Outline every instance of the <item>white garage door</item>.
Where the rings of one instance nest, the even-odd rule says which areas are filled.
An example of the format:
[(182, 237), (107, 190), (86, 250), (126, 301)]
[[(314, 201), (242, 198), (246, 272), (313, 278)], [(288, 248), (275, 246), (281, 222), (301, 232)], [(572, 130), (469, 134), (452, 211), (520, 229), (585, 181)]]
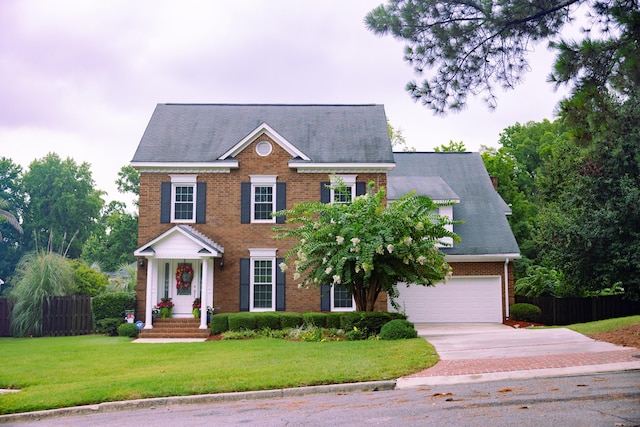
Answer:
[(400, 307), (408, 316), (409, 321), (416, 323), (488, 322), (502, 323), (502, 302), (501, 279), (498, 275), (494, 277), (454, 277), (433, 287), (427, 287), (415, 285), (406, 286), (402, 284), (398, 284), (399, 297), (397, 301)]

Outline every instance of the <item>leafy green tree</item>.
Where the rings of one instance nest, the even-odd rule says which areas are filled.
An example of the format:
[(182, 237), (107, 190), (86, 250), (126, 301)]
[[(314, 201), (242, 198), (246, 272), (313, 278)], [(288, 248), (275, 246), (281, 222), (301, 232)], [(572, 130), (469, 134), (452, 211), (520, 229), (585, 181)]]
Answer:
[(108, 276), (89, 266), (88, 264), (81, 260), (71, 260), (70, 262), (74, 275), (75, 288), (74, 291), (75, 294), (84, 295), (95, 296), (102, 293), (106, 290), (109, 280)]
[(42, 335), (42, 304), (44, 298), (52, 296), (61, 296), (74, 294), (74, 275), (70, 263), (64, 256), (48, 249), (29, 253), (23, 256), (17, 266), (12, 281), (15, 285), (10, 295), (16, 300), (12, 313), (11, 322), (12, 335), (17, 337), (38, 336)]
[[(23, 241), (24, 235), (21, 220), (26, 198), (21, 186), (22, 172), (22, 166), (15, 164), (10, 158), (0, 157), (0, 277), (8, 282), (7, 278), (12, 275), (16, 265), (19, 260), (24, 253)], [(3, 286), (2, 289), (8, 288)]]
[(398, 128), (397, 129), (392, 126), (388, 120), (387, 122), (389, 135), (393, 149), (397, 151), (401, 148), (405, 152), (414, 152), (416, 151), (415, 147), (409, 147), (403, 134), (402, 129)]
[(439, 240), (448, 237), (458, 240), (458, 236), (444, 228), (451, 221), (434, 213), (438, 206), (430, 198), (408, 194), (387, 205), (384, 189), (373, 192), (374, 185), (370, 182), (368, 194), (355, 198), (351, 204), (325, 204), (318, 202), (303, 202), (277, 215), (286, 215), (288, 225), (274, 228), (276, 239), (295, 239), (297, 243), (287, 254), (285, 262), (279, 267), (285, 271), (292, 260), (295, 281), (301, 279), (301, 286), (310, 287), (325, 285), (348, 287), (353, 295), (357, 311), (373, 311), (379, 292), (387, 292), (392, 302), (398, 295), (397, 284), (403, 282), (429, 286), (441, 281), (449, 274), (450, 269), (438, 247)]
[(121, 264), (129, 264), (135, 262), (133, 253), (137, 246), (137, 216), (126, 212), (124, 203), (112, 201), (104, 211), (95, 232), (89, 237), (83, 246), (81, 258), (88, 263), (98, 263), (104, 271), (116, 271)]
[(28, 203), (24, 211), (24, 233), (32, 238), (25, 241), (28, 248), (33, 248), (36, 244), (40, 244), (52, 233), (54, 237), (53, 246), (61, 249), (65, 244), (69, 244), (68, 255), (72, 258), (79, 258), (82, 245), (94, 231), (104, 202), (101, 197), (103, 192), (95, 189), (88, 162), (78, 165), (71, 159), (61, 160), (57, 154), (51, 153), (41, 159), (33, 161), (23, 179), (24, 189), (28, 196)]
[(140, 175), (138, 171), (131, 166), (125, 164), (118, 173), (118, 178), (116, 181), (117, 187), (119, 192), (124, 194), (129, 193), (133, 194), (136, 198), (134, 203), (137, 207), (138, 202), (140, 181)]
[[(368, 28), (378, 35), (389, 34), (405, 42), (405, 59), (418, 75), (426, 76), (422, 82), (411, 81), (406, 87), (411, 96), (437, 113), (464, 108), (469, 94), (475, 95), (484, 94), (484, 100), (491, 109), (496, 106), (495, 86), (510, 89), (514, 88), (530, 68), (526, 55), (534, 45), (545, 40), (553, 40), (552, 46), (560, 52), (558, 64), (551, 77), (554, 81), (561, 84), (572, 82), (578, 87), (595, 85), (603, 89), (618, 84), (627, 85), (627, 78), (637, 73), (639, 28), (638, 22), (640, 14), (636, 0), (606, 0), (591, 2), (584, 0), (570, 0), (558, 2), (519, 0), (503, 0), (498, 2), (415, 0), (390, 0), (369, 13), (365, 21)], [(585, 5), (589, 10), (589, 26), (582, 41), (568, 42), (556, 40), (565, 25), (572, 22), (579, 5)], [(601, 36), (600, 42), (593, 39)]]
[(437, 147), (434, 147), (434, 151), (437, 152), (466, 152), (467, 150), (463, 141), (457, 142), (452, 141), (451, 139), (448, 145), (441, 144), (441, 145)]

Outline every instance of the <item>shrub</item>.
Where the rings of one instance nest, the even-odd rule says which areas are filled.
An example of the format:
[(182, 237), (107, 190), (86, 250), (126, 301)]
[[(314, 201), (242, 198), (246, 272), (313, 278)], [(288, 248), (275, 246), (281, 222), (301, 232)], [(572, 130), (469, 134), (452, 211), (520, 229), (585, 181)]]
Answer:
[(541, 313), (541, 309), (533, 304), (523, 303), (518, 303), (510, 306), (510, 317), (514, 320), (534, 322), (540, 317)]
[(124, 323), (124, 317), (118, 317), (116, 318), (104, 318), (99, 320), (95, 322), (96, 333), (111, 336), (118, 336), (118, 327)]
[(353, 329), (345, 333), (345, 339), (348, 341), (353, 341), (362, 340), (366, 338), (366, 334), (361, 330), (356, 327), (353, 328)]
[(139, 331), (139, 330), (136, 324), (132, 323), (124, 323), (117, 327), (117, 332), (118, 336), (122, 336), (134, 338), (137, 338)]
[(135, 297), (135, 293), (121, 292), (117, 293), (106, 293), (96, 296), (91, 299), (91, 305), (94, 324), (103, 319), (120, 317), (124, 319), (126, 309), (127, 310), (135, 310), (135, 305), (136, 301)]
[(361, 317), (361, 312), (348, 312), (342, 314), (340, 328), (346, 331), (354, 330), (353, 329), (354, 326), (359, 327), (359, 321)]
[(307, 312), (302, 315), (303, 319), (304, 325), (309, 326), (315, 326), (321, 328), (326, 327), (327, 323), (327, 316), (325, 313), (313, 312)]
[(380, 338), (384, 340), (409, 339), (417, 337), (417, 332), (414, 328), (414, 324), (406, 320), (400, 319), (396, 319), (389, 322), (382, 326), (380, 334)]
[(341, 321), (342, 313), (337, 313), (333, 312), (327, 314), (327, 319), (326, 317), (327, 323), (327, 328), (336, 329), (342, 328), (341, 327)]
[(363, 331), (370, 336), (374, 336), (379, 334), (383, 325), (392, 320), (390, 313), (384, 312), (362, 312), (359, 320), (355, 325), (359, 329)]
[(95, 296), (103, 293), (106, 289), (109, 282), (109, 279), (107, 275), (93, 269), (82, 260), (71, 260), (70, 263), (74, 273), (76, 292), (81, 295), (86, 295)]
[(256, 328), (260, 330), (265, 329), (276, 330), (281, 329), (280, 321), (280, 317), (277, 313), (271, 312), (262, 313), (256, 314)]
[(211, 334), (215, 335), (220, 334), (229, 330), (229, 325), (228, 320), (230, 313), (222, 313), (211, 316), (210, 323)]
[(283, 329), (290, 328), (295, 328), (299, 327), (303, 325), (303, 319), (302, 314), (298, 313), (289, 313), (283, 312), (285, 313), (279, 313), (281, 325)]
[(243, 330), (256, 330), (256, 315), (253, 313), (248, 313), (244, 312), (242, 313), (233, 313), (229, 315), (228, 320), (229, 330), (237, 332)]

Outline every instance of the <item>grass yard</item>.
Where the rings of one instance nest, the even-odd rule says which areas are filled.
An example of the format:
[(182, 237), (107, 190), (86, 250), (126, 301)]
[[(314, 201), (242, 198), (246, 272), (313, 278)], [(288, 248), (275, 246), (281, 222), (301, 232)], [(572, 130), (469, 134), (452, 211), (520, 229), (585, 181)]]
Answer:
[(0, 394), (0, 414), (23, 412), (131, 399), (270, 389), (326, 384), (392, 379), (424, 369), (436, 363), (438, 358), (432, 346), (423, 339), (387, 341), (296, 342), (278, 339), (230, 340), (196, 343), (142, 344), (132, 343), (129, 338), (93, 336), (42, 338), (0, 338), (0, 358), (3, 362), (0, 371), (0, 388), (20, 389), (15, 393)]
[(609, 319), (579, 324), (575, 324), (567, 326), (566, 327), (577, 332), (587, 335), (604, 332), (608, 332), (617, 329), (626, 327), (640, 323), (640, 315), (633, 316)]

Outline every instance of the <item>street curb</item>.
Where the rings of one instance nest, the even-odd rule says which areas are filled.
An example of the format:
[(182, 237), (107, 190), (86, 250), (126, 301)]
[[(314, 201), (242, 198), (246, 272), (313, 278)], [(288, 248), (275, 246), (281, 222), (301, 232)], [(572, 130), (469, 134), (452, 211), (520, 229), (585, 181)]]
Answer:
[(388, 381), (378, 381), (327, 385), (256, 391), (225, 393), (188, 396), (178, 396), (132, 400), (128, 401), (108, 402), (98, 404), (14, 414), (0, 415), (0, 425), (13, 422), (36, 421), (49, 418), (112, 412), (133, 409), (153, 408), (172, 405), (201, 404), (291, 397), (319, 394), (361, 392), (367, 392), (389, 390), (396, 389), (396, 380)]

